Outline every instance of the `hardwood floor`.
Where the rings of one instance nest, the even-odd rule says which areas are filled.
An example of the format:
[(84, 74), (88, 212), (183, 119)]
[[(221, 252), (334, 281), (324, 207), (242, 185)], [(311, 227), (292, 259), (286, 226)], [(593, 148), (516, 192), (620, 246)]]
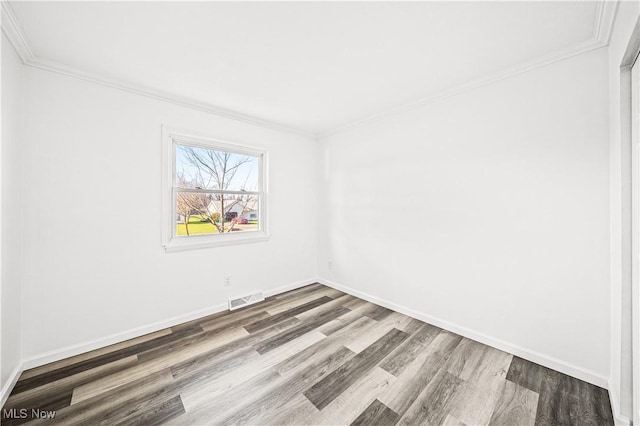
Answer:
[[(612, 425), (612, 417), (608, 391), (319, 284), (315, 284), (280, 295), (241, 310), (217, 314), (24, 372), (4, 406), (2, 424), (64, 424), (83, 425), (106, 424), (185, 424), (396, 425)], [(38, 418), (54, 410), (54, 419)]]

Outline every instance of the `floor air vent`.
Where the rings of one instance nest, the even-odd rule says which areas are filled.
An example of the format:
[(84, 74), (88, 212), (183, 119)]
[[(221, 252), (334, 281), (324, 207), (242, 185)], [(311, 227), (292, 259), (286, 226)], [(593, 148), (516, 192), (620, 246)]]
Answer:
[(233, 310), (252, 304), (263, 301), (264, 300), (264, 296), (263, 292), (258, 292), (246, 296), (230, 299), (229, 300), (229, 310)]

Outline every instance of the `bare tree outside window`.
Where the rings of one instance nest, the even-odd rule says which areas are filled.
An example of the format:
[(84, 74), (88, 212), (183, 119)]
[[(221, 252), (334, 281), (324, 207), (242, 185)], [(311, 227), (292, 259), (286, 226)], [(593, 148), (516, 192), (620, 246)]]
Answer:
[[(209, 194), (196, 193), (192, 192), (178, 192), (176, 195), (176, 211), (177, 213), (184, 223), (186, 235), (190, 235), (189, 228), (189, 223), (192, 215), (202, 215), (206, 210), (210, 198)], [(188, 185), (187, 180), (185, 179), (183, 174), (180, 174), (175, 177), (179, 185)]]
[(176, 145), (176, 185), (179, 189), (176, 195), (177, 235), (188, 235), (210, 233), (225, 233), (258, 229), (259, 191), (258, 185), (259, 161), (258, 157), (186, 145)]

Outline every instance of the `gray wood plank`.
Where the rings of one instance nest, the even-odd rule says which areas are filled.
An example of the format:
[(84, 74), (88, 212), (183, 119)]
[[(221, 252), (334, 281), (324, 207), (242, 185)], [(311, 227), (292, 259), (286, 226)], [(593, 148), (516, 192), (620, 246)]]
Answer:
[(492, 416), (490, 420), (490, 425), (501, 426), (510, 426), (514, 425), (533, 426), (535, 422), (535, 416), (537, 408), (538, 398), (538, 394), (526, 388), (505, 379), (502, 388), (501, 395), (497, 402)]
[[(354, 353), (344, 347), (338, 347), (336, 351), (311, 362), (306, 362), (307, 366), (296, 374), (288, 378), (275, 380), (268, 386), (256, 392), (243, 403), (238, 405), (230, 414), (219, 420), (225, 425), (248, 424), (263, 424), (271, 411), (277, 410), (297, 395), (316, 383), (325, 376), (333, 371), (346, 361), (354, 357)], [(273, 371), (278, 371), (276, 366)]]
[[(467, 426), (467, 424), (453, 416), (452, 417), (449, 413), (445, 419), (443, 423), (443, 426)], [(479, 424), (483, 424), (481, 423), (476, 423)]]
[[(426, 323), (422, 321), (418, 320), (414, 318), (411, 318), (409, 324), (402, 330), (407, 333), (412, 335), (425, 325)], [(429, 324), (427, 324), (431, 327), (439, 328)]]
[(321, 315), (325, 312), (331, 310), (341, 307), (345, 309), (350, 310), (349, 308), (343, 305), (356, 298), (348, 294), (344, 294), (340, 296), (335, 298), (327, 303), (321, 304), (309, 310), (304, 311), (297, 314), (296, 313), (296, 317), (304, 321), (316, 316)]
[(376, 321), (377, 325), (371, 328), (368, 332), (355, 335), (345, 344), (348, 348), (357, 353), (361, 352), (377, 340), (394, 328), (404, 332), (406, 327), (411, 324), (412, 318), (399, 313), (394, 312), (389, 315), (386, 315), (383, 319)]
[(196, 376), (204, 374), (203, 372), (218, 363), (225, 360), (230, 356), (235, 356), (241, 359), (255, 352), (253, 345), (262, 340), (270, 338), (301, 323), (297, 318), (290, 318), (285, 321), (256, 333), (228, 343), (212, 350), (176, 363), (171, 366), (171, 371), (176, 379), (185, 379), (188, 377), (194, 378)]
[[(164, 424), (185, 413), (185, 411), (179, 396), (176, 396), (157, 405), (140, 412), (125, 421), (117, 423), (126, 426), (139, 425), (152, 426)], [(110, 420), (104, 421), (104, 420), (99, 423), (105, 425), (114, 425)]]
[[(195, 325), (199, 325), (213, 323), (220, 320), (230, 321), (252, 315), (258, 312), (265, 311), (268, 307), (276, 305), (280, 303), (284, 303), (283, 300), (278, 299), (274, 296), (272, 296), (259, 303), (240, 308), (231, 312), (227, 310), (209, 315), (204, 317), (195, 319), (173, 327), (174, 329), (178, 329)], [(285, 292), (282, 296), (291, 299), (296, 298), (292, 296), (288, 296)]]
[(93, 351), (87, 352), (57, 361), (41, 366), (30, 369), (23, 372), (20, 377), (21, 380), (46, 373), (73, 364), (108, 353), (132, 346), (167, 335), (172, 333), (172, 328), (166, 328), (156, 332), (150, 333), (134, 338), (98, 349)]
[(393, 329), (366, 349), (319, 382), (303, 393), (320, 411), (325, 407), (362, 375), (371, 369), (381, 360), (407, 338), (407, 334), (397, 329)]
[(283, 293), (274, 296), (274, 298), (279, 300), (286, 299), (290, 299), (296, 297), (300, 297), (309, 293), (325, 287), (325, 286), (319, 283), (314, 283), (306, 286)]
[(376, 399), (366, 410), (362, 412), (358, 418), (351, 423), (351, 426), (391, 426), (396, 424), (400, 418), (399, 415)]
[(397, 423), (403, 425), (441, 425), (447, 416), (449, 402), (451, 401), (462, 382), (462, 380), (443, 369), (438, 372), (436, 376), (425, 388)]
[(298, 394), (277, 410), (278, 411), (273, 410), (261, 419), (261, 423), (256, 423), (256, 425), (274, 425), (285, 426), (283, 425), (298, 426), (311, 424), (308, 419), (314, 418), (318, 413), (317, 409), (303, 394)]
[(452, 352), (462, 340), (461, 336), (446, 331), (442, 331), (436, 337), (432, 343), (398, 376), (398, 380), (391, 386), (388, 391), (381, 395), (379, 399), (386, 405), (402, 416), (431, 381), (437, 376), (438, 372), (446, 368), (446, 362)]
[[(370, 310), (375, 308), (377, 306), (367, 302), (361, 301), (364, 302), (359, 304), (354, 309), (319, 327), (317, 330), (328, 336), (346, 327), (356, 321), (367, 315)], [(344, 306), (352, 310), (349, 303)], [(366, 317), (370, 319), (372, 318)]]
[(518, 357), (514, 356), (507, 374), (506, 379), (514, 383), (536, 392), (540, 392), (542, 380), (546, 372), (546, 368), (538, 364), (536, 364)]
[(75, 389), (80, 386), (90, 383), (106, 375), (124, 371), (134, 366), (138, 365), (137, 357), (134, 355), (129, 357), (122, 359), (81, 372), (70, 376), (64, 377), (54, 381), (16, 394), (12, 393), (7, 400), (4, 407), (37, 407), (38, 401), (43, 400), (45, 392), (48, 398), (53, 394), (62, 394)]
[[(11, 407), (5, 406), (1, 414), (2, 415), (0, 423), (4, 426), (14, 426), (24, 424), (38, 418), (38, 414), (35, 414), (32, 410), (32, 408), (25, 404), (18, 407)], [(72, 396), (72, 389), (58, 393), (50, 393), (38, 399), (36, 409), (39, 414), (40, 411), (47, 412), (56, 412), (70, 406)], [(21, 414), (18, 416), (14, 416), (10, 414), (10, 410), (17, 410), (16, 412)], [(19, 410), (26, 409), (24, 413)]]
[[(236, 369), (230, 370), (213, 380), (196, 387), (189, 388), (181, 392), (182, 401), (188, 414), (202, 406), (206, 407), (209, 403), (226, 397), (235, 388), (261, 375), (270, 372), (278, 374), (274, 368), (277, 364), (323, 339), (327, 337), (315, 331), (306, 334), (271, 351), (267, 354), (260, 356), (253, 362)], [(269, 386), (273, 381), (264, 382), (264, 386)], [(255, 390), (252, 390), (248, 395), (256, 394)], [(278, 378), (274, 375), (273, 380)]]
[(198, 402), (194, 403), (185, 398), (186, 416), (189, 424), (207, 424), (214, 420), (221, 423), (223, 415), (237, 407), (241, 401), (248, 396), (255, 394), (256, 390), (267, 387), (273, 381), (278, 380), (279, 376), (277, 372), (271, 370), (267, 370), (247, 380), (243, 380), (240, 376), (237, 384), (227, 389), (226, 391), (217, 393), (210, 398), (199, 398)]
[(328, 351), (330, 352), (335, 351), (351, 338), (354, 334), (365, 333), (372, 327), (378, 324), (374, 321), (367, 317), (362, 317), (358, 320), (339, 332), (334, 334), (285, 360), (276, 366), (278, 372), (282, 375), (290, 375), (302, 364), (308, 360), (320, 356)]
[(167, 368), (173, 365), (203, 354), (208, 353), (229, 343), (247, 336), (248, 334), (243, 328), (239, 328), (223, 332), (210, 337), (209, 339), (199, 340), (200, 336), (194, 337), (197, 343), (190, 345), (186, 345), (179, 350), (173, 351), (159, 357), (113, 374), (97, 379), (92, 382), (84, 384), (74, 389), (72, 404), (76, 403), (82, 400), (90, 398), (122, 385), (122, 384), (139, 379), (145, 375)]
[(584, 425), (614, 425), (613, 418), (607, 392), (598, 387), (547, 368), (541, 384), (536, 414), (535, 425), (575, 424)]
[(259, 354), (251, 348), (243, 348), (245, 349), (204, 357), (198, 357), (198, 360), (193, 359), (188, 361), (194, 363), (186, 367), (182, 365), (170, 368), (178, 386), (181, 391), (192, 390), (200, 387), (204, 387), (209, 383), (216, 380), (222, 376), (226, 375), (231, 371), (240, 371), (243, 366), (252, 364), (259, 358)]
[(234, 331), (240, 331), (247, 335), (238, 339), (232, 339), (228, 345), (224, 345), (217, 349), (236, 347), (240, 344), (252, 344), (261, 340), (278, 334), (283, 330), (291, 328), (301, 322), (296, 318), (289, 318), (268, 328), (262, 330), (262, 332), (251, 338), (246, 330), (242, 327), (216, 329), (212, 331), (204, 332), (193, 336), (189, 339), (182, 339), (137, 355), (140, 362), (147, 362), (159, 358), (165, 357), (177, 352), (186, 351), (190, 348), (211, 340), (219, 338), (227, 333), (233, 334)]
[(172, 342), (178, 341), (192, 336), (201, 333), (202, 329), (198, 325), (172, 333), (128, 347), (91, 358), (47, 372), (18, 381), (15, 386), (12, 393), (16, 394), (86, 371), (120, 360), (153, 348), (161, 347)]
[(303, 322), (287, 331), (270, 338), (264, 340), (256, 344), (254, 349), (261, 354), (264, 354), (296, 338), (313, 330), (323, 324), (349, 311), (343, 307), (339, 307), (333, 311), (325, 312), (312, 319)]
[[(141, 409), (150, 400), (155, 398), (166, 399), (177, 395), (173, 383), (171, 372), (167, 369), (149, 375), (139, 380), (131, 382), (105, 393), (69, 406), (57, 411), (55, 419), (56, 423), (70, 425), (92, 425), (97, 423), (100, 419), (115, 415), (119, 409), (133, 411)], [(38, 424), (50, 423), (46, 421), (37, 422)]]
[(476, 382), (472, 383), (464, 381), (456, 393), (453, 400), (450, 405), (449, 415), (462, 422), (469, 425), (484, 425), (488, 424), (493, 414), (494, 409), (497, 402), (500, 397), (500, 391), (504, 385), (505, 380), (499, 378), (496, 380), (490, 380), (480, 383)]
[[(208, 383), (212, 383), (229, 374), (242, 371), (244, 367), (250, 367), (259, 362), (261, 358), (251, 345), (260, 339), (270, 337), (300, 322), (295, 318), (291, 318), (286, 321), (242, 339), (230, 343), (214, 350), (173, 365), (171, 371), (181, 391), (193, 391), (200, 388), (206, 387)], [(289, 321), (289, 325), (284, 324)]]
[(319, 298), (273, 316), (269, 315), (265, 318), (254, 321), (253, 322), (245, 323), (244, 327), (250, 334), (260, 330), (264, 329), (304, 312), (311, 310), (319, 306), (334, 300), (327, 296), (323, 296)]
[(373, 309), (370, 310), (367, 315), (368, 316), (372, 319), (373, 319), (377, 321), (381, 321), (382, 320), (393, 313), (393, 311), (389, 309), (382, 307), (383, 306), (374, 305)]
[(205, 332), (213, 332), (217, 330), (224, 330), (237, 327), (241, 327), (272, 316), (262, 309), (242, 316), (229, 316), (199, 324)]
[(280, 301), (273, 305), (272, 305), (265, 309), (270, 315), (275, 315), (316, 299), (323, 296), (327, 296), (333, 299), (343, 296), (343, 292), (328, 287), (324, 287), (297, 298), (287, 299)]
[[(3, 408), (57, 410), (55, 423), (69, 425), (122, 424), (296, 424), (390, 424), (396, 423), (462, 425), (496, 424), (579, 425), (614, 425), (607, 391), (517, 357), (318, 284), (268, 298), (264, 302), (231, 312), (221, 312), (24, 372)], [(31, 424), (51, 423), (44, 420), (2, 418), (2, 425)]]
[(379, 394), (387, 389), (393, 384), (396, 379), (394, 376), (377, 366), (370, 370), (337, 396), (333, 401), (311, 418), (305, 419), (304, 424), (333, 426), (342, 424), (346, 425), (356, 420), (359, 415), (377, 398)]
[(464, 380), (469, 380), (476, 371), (479, 365), (487, 361), (487, 357), (491, 357), (493, 353), (486, 354), (488, 348), (487, 346), (475, 341), (465, 338), (463, 338), (459, 345), (455, 348), (447, 362), (447, 370), (451, 373)]
[(405, 368), (413, 362), (416, 358), (436, 337), (442, 330), (428, 324), (423, 324), (416, 332), (387, 357), (379, 366), (397, 377)]

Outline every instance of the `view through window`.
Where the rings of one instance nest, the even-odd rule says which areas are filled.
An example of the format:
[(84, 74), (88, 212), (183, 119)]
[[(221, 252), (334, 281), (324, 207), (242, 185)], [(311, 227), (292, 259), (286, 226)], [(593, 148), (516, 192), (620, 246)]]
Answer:
[(175, 161), (174, 185), (175, 219), (175, 236), (182, 237), (201, 235), (244, 233), (261, 229), (262, 165), (262, 156), (224, 150), (215, 146), (206, 147), (180, 143), (176, 142), (174, 155)]

